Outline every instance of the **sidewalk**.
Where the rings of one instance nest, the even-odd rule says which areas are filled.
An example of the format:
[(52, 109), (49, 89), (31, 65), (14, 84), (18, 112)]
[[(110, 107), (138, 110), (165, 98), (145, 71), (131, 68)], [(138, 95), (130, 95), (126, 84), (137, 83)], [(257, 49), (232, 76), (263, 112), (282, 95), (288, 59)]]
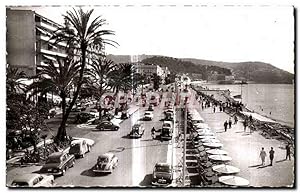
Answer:
[[(223, 124), (226, 120), (228, 121), (229, 117), (226, 113), (217, 111), (214, 114), (212, 108), (207, 108), (202, 111), (201, 108), (197, 108), (197, 109), (206, 122), (216, 134), (217, 137), (224, 145), (222, 149), (228, 151), (228, 156), (232, 157), (231, 165), (238, 167), (241, 171), (236, 175), (249, 180), (251, 187), (285, 187), (292, 186), (295, 178), (294, 173), (294, 158), (292, 157), (291, 161), (285, 159), (286, 150), (284, 149), (285, 145), (284, 143), (274, 139), (267, 139), (260, 135), (260, 131), (256, 131), (250, 134), (248, 127), (245, 133), (241, 120), (235, 125), (233, 125), (231, 129), (227, 129), (225, 133)], [(262, 147), (264, 147), (267, 154), (265, 166), (261, 166), (261, 161), (259, 157), (259, 154)], [(269, 152), (271, 147), (274, 147), (275, 155), (273, 162), (273, 166), (269, 166), (270, 161), (269, 158)]]

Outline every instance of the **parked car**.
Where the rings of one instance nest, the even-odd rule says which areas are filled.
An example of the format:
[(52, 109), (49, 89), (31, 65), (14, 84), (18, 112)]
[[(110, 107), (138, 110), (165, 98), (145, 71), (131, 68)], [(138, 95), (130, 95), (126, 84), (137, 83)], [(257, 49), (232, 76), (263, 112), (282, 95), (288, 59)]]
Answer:
[(168, 121), (173, 121), (174, 119), (174, 114), (173, 113), (168, 111), (169, 112), (165, 112), (165, 120)]
[(97, 109), (91, 109), (89, 113), (90, 114), (94, 117), (94, 118), (99, 117), (99, 113)]
[(156, 164), (153, 170), (152, 183), (152, 185), (159, 186), (167, 186), (171, 184), (173, 179), (173, 177), (172, 168), (170, 164), (166, 163), (156, 163)]
[(144, 114), (144, 120), (152, 120), (153, 119), (153, 115), (152, 111), (146, 111)]
[(148, 111), (154, 111), (153, 105), (150, 104), (148, 108)]
[(96, 126), (97, 131), (98, 130), (102, 130), (100, 131), (105, 130), (115, 130), (115, 131), (119, 130), (120, 126), (119, 124), (111, 122), (112, 121), (102, 121), (101, 123)]
[(144, 125), (138, 124), (134, 124), (130, 133), (129, 136), (133, 138), (141, 138), (143, 135), (145, 130), (143, 126)]
[(61, 175), (63, 176), (68, 168), (73, 167), (75, 163), (75, 156), (70, 154), (66, 152), (54, 152), (56, 153), (52, 153), (48, 158), (45, 164), (40, 170), (41, 173), (45, 173), (55, 175)]
[(80, 140), (76, 139), (78, 140), (74, 140), (71, 142), (70, 151), (69, 149), (69, 154), (73, 154), (76, 157), (81, 157), (83, 158), (85, 154), (86, 153), (90, 152), (91, 147), (89, 146), (85, 140)]
[(157, 106), (159, 102), (159, 98), (156, 96), (152, 95), (150, 99), (149, 105), (150, 104), (151, 104), (155, 106)]
[(93, 172), (98, 173), (112, 173), (113, 170), (117, 167), (118, 163), (118, 158), (112, 153), (106, 153), (104, 154), (99, 156), (95, 165), (92, 169)]
[(53, 186), (54, 182), (54, 176), (52, 175), (46, 175), (40, 174), (33, 173), (29, 174), (17, 175), (17, 176), (13, 181), (11, 185), (13, 187), (49, 187)]
[(163, 127), (161, 131), (161, 135), (160, 136), (162, 140), (171, 140), (172, 138), (173, 132), (171, 128), (167, 127)]

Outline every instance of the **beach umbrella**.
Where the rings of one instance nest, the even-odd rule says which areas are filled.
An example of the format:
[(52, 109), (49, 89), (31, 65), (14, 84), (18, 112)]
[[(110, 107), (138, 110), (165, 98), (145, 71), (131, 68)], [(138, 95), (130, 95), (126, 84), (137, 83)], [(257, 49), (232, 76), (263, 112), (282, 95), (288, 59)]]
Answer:
[(209, 154), (218, 155), (227, 155), (228, 153), (226, 151), (218, 149), (212, 149), (205, 151)]
[(205, 132), (203, 133), (198, 133), (198, 135), (203, 136), (214, 136), (214, 133), (210, 132)]
[(203, 143), (204, 146), (212, 148), (219, 148), (223, 146), (223, 144), (219, 143)]
[(195, 125), (196, 127), (197, 128), (202, 129), (207, 128), (211, 128), (207, 125), (209, 124), (203, 123), (199, 123)]
[(210, 159), (216, 161), (225, 161), (223, 162), (227, 161), (231, 161), (233, 159), (231, 157), (224, 155), (211, 155), (207, 157)]
[(217, 165), (212, 167), (213, 170), (219, 173), (226, 174), (234, 174), (239, 172), (241, 170), (238, 168), (230, 165), (222, 164), (221, 165)]
[(216, 139), (216, 136), (206, 136), (202, 135), (202, 136), (199, 135), (195, 138), (204, 139)]
[(249, 185), (249, 181), (243, 178), (236, 176), (223, 176), (219, 177), (219, 182), (229, 185), (236, 186), (247, 186)]
[(220, 140), (216, 139), (209, 139), (203, 138), (205, 139), (201, 139), (201, 142), (206, 143), (220, 143)]

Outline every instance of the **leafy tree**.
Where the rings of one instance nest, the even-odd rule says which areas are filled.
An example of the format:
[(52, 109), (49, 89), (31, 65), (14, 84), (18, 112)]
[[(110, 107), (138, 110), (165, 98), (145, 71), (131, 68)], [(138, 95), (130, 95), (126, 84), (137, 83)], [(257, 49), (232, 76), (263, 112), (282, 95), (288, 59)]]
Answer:
[(155, 72), (152, 77), (153, 84), (153, 88), (155, 91), (158, 90), (159, 87), (161, 83), (161, 78), (162, 77), (158, 76)]

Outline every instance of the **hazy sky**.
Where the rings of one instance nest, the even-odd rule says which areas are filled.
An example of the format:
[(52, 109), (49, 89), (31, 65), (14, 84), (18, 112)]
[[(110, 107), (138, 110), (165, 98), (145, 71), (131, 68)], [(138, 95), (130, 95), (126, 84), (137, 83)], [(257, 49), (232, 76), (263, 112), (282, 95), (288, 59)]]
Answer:
[[(228, 6), (191, 7), (177, 6), (176, 7), (166, 6), (162, 7), (158, 6), (145, 7), (139, 6), (130, 7), (122, 6), (117, 7), (113, 6), (87, 7), (85, 9), (95, 8), (94, 15), (102, 15), (109, 23), (105, 28), (116, 31), (116, 36), (111, 37), (121, 45), (116, 48), (107, 46), (106, 51), (109, 54), (131, 55), (144, 54), (152, 54), (169, 56), (180, 58), (194, 58), (210, 60), (230, 62), (259, 61), (269, 63), (277, 67), (285, 70), (294, 73), (294, 47), (293, 43), (294, 39), (294, 25), (293, 8), (290, 6)], [(33, 10), (42, 15), (60, 23), (62, 22), (62, 15), (72, 7), (34, 7)]]

